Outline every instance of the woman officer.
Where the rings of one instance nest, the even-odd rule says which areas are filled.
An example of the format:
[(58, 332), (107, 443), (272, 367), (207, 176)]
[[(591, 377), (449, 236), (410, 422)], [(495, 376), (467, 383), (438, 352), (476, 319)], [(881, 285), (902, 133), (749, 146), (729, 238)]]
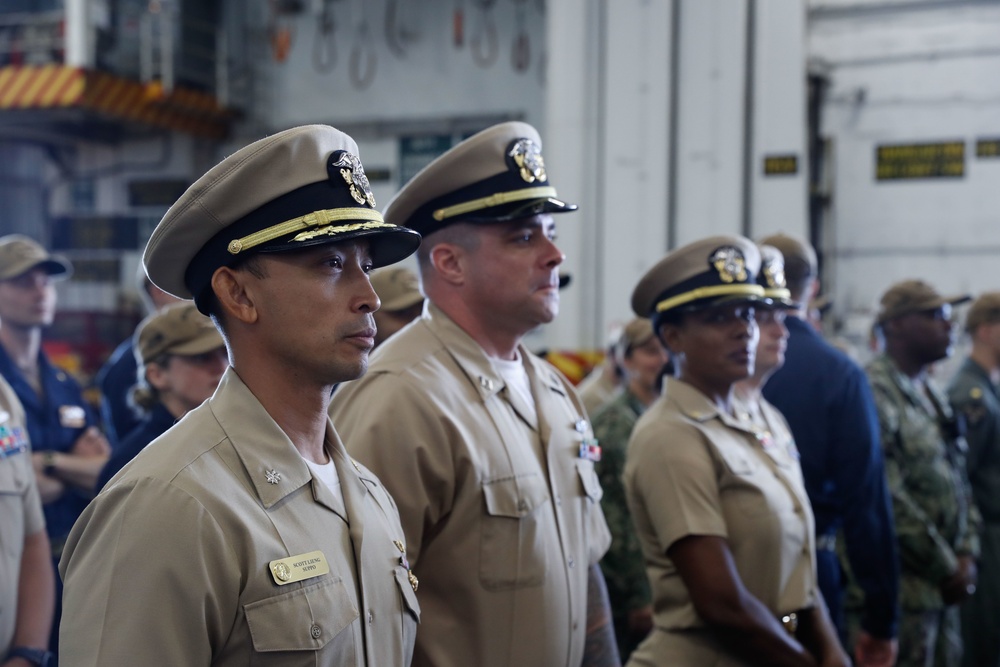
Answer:
[[(655, 629), (632, 655), (628, 666), (693, 666), (842, 667), (850, 664), (836, 638), (816, 584), (812, 516), (797, 463), (780, 466), (747, 422), (735, 418), (732, 409), (733, 384), (752, 375), (758, 338), (753, 304), (766, 302), (763, 287), (754, 282), (760, 265), (760, 252), (750, 240), (737, 236), (714, 236), (669, 253), (643, 277), (633, 293), (632, 306), (637, 315), (651, 316), (658, 334), (673, 356), (676, 377), (667, 379), (662, 396), (641, 416), (630, 441), (624, 475), (628, 503), (638, 532), (653, 593)], [(768, 445), (788, 449), (790, 443)]]

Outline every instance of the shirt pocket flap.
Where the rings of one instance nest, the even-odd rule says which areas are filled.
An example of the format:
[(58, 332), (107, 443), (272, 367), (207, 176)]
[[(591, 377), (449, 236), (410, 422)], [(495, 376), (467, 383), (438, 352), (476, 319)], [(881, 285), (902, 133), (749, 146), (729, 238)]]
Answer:
[(719, 446), (717, 450), (720, 456), (726, 465), (734, 475), (743, 476), (751, 475), (756, 467), (752, 459), (752, 453), (741, 447), (731, 445), (727, 446)]
[(597, 474), (593, 464), (589, 462), (577, 461), (577, 470), (584, 492), (593, 502), (599, 503), (603, 496), (603, 491)]
[(408, 572), (402, 566), (395, 568), (395, 578), (404, 602), (404, 606), (414, 617), (418, 623), (420, 619), (420, 608), (415, 591), (409, 580)]
[(293, 651), (315, 651), (322, 648), (359, 617), (359, 612), (353, 603), (342, 580), (331, 578), (325, 581), (247, 604), (243, 607), (256, 652)]
[(483, 488), (488, 515), (518, 518), (532, 514), (538, 508), (548, 501), (549, 496), (545, 481), (538, 474), (531, 474), (518, 477), (510, 477), (497, 480), (484, 482)]

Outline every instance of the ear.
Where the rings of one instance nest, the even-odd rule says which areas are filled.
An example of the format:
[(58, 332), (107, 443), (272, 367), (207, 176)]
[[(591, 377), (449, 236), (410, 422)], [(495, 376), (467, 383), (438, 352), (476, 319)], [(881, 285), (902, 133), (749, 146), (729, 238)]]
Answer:
[(145, 375), (147, 383), (153, 388), (159, 392), (163, 392), (166, 388), (168, 384), (168, 369), (156, 363), (148, 363), (145, 367)]
[(809, 300), (813, 300), (819, 295), (821, 288), (821, 282), (819, 278), (815, 277), (813, 281), (811, 292), (809, 296)]
[(240, 271), (227, 267), (219, 267), (212, 276), (211, 287), (228, 321), (237, 321), (249, 324), (256, 322), (259, 316), (254, 300), (251, 282), (252, 276), (249, 271)]
[(465, 283), (466, 260), (468, 256), (464, 248), (458, 245), (449, 243), (438, 243), (431, 250), (429, 256), (432, 266), (440, 278), (449, 284), (457, 286)]
[(660, 342), (664, 346), (671, 357), (680, 355), (684, 352), (681, 348), (682, 338), (682, 327), (676, 324), (665, 323), (660, 326), (658, 333)]

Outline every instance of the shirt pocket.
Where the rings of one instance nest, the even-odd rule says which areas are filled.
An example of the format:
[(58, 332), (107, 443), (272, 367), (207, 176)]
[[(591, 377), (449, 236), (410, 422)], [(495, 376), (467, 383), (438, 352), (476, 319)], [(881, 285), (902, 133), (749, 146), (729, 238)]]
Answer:
[[(0, 550), (9, 557), (11, 563), (19, 563), (25, 536), (26, 524), (25, 489), (27, 485), (22, 475), (18, 475), (15, 456), (27, 457), (30, 453), (22, 452), (0, 460), (0, 515), (3, 519), (0, 523)], [(17, 581), (15, 573), (13, 583)]]
[(603, 491), (596, 471), (594, 465), (591, 461), (577, 460), (576, 465), (578, 474), (582, 487), (582, 491), (592, 504), (599, 504), (603, 496)]
[(483, 482), (483, 489), (486, 514), (483, 518), (480, 549), (480, 582), (489, 590), (513, 589), (543, 584), (547, 566), (545, 543), (546, 537), (542, 530), (544, 506), (549, 502), (549, 493), (544, 479), (538, 473)]
[(409, 580), (408, 573), (404, 567), (400, 566), (395, 568), (395, 579), (401, 595), (403, 612), (401, 616), (402, 625), (401, 629), (403, 641), (404, 653), (410, 656), (414, 645), (417, 626), (420, 620), (420, 608), (416, 594)]
[(246, 604), (244, 609), (255, 653), (251, 665), (283, 667), (314, 665), (319, 664), (316, 653), (321, 652), (336, 656), (345, 664), (354, 664), (357, 648), (351, 626), (359, 617), (359, 611), (353, 603), (342, 579), (332, 578), (291, 591)]

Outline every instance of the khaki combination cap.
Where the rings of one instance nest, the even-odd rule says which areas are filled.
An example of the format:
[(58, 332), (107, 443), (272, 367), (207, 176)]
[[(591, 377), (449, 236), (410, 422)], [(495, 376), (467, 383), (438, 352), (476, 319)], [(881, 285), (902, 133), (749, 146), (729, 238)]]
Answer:
[(764, 296), (771, 300), (773, 308), (784, 309), (798, 308), (798, 304), (792, 301), (790, 292), (787, 287), (784, 269), (784, 258), (782, 252), (773, 246), (765, 244), (757, 244), (761, 257), (761, 267), (756, 280), (764, 289)]
[(415, 251), (421, 239), (417, 233), (382, 220), (352, 137), (326, 125), (308, 125), (280, 132), (242, 148), (198, 179), (167, 212), (152, 234), (142, 259), (147, 273), (154, 285), (179, 298), (194, 298), (201, 308), (215, 270), (223, 266), (232, 266), (254, 253), (280, 252), (360, 238), (368, 239), (375, 268), (399, 261)]
[(882, 295), (876, 320), (878, 324), (909, 314), (935, 310), (947, 304), (955, 305), (972, 300), (970, 295), (942, 296), (930, 284), (920, 280), (906, 280), (893, 285)]
[(968, 332), (974, 332), (977, 327), (984, 324), (1000, 323), (1000, 292), (988, 292), (981, 295), (973, 301), (966, 316), (965, 327)]
[(626, 355), (635, 348), (644, 344), (654, 337), (654, 330), (652, 322), (649, 318), (643, 317), (636, 317), (629, 321), (622, 329), (615, 343), (615, 354), (619, 362), (625, 359)]
[(384, 213), (386, 222), (413, 228), (424, 236), (457, 222), (496, 223), (547, 212), (554, 213), (576, 210), (576, 206), (559, 200), (556, 190), (550, 183), (541, 151), (541, 141), (534, 127), (522, 122), (505, 122), (483, 130), (455, 146), (434, 160), (409, 181), (386, 207)]
[(778, 233), (759, 240), (759, 244), (773, 246), (781, 253), (784, 259), (784, 267), (787, 280), (798, 281), (818, 274), (818, 262), (815, 250), (807, 240), (798, 236)]
[(420, 289), (419, 279), (414, 272), (404, 267), (392, 267), (373, 272), (370, 277), (372, 286), (381, 301), (381, 310), (391, 312), (404, 310), (422, 302), (424, 297)]
[(210, 319), (199, 312), (193, 302), (182, 302), (170, 305), (143, 320), (137, 328), (134, 338), (134, 349), (139, 365), (145, 365), (165, 355), (192, 356), (206, 353), (225, 346), (224, 340)]
[(711, 236), (672, 251), (645, 274), (633, 291), (631, 303), (633, 311), (640, 317), (654, 317), (679, 308), (692, 309), (711, 306), (730, 301), (752, 301), (768, 303), (764, 295), (764, 288), (756, 282), (761, 262), (760, 252), (755, 244), (744, 236)]
[(69, 277), (72, 271), (72, 267), (68, 260), (58, 255), (49, 254), (39, 243), (28, 237), (17, 233), (0, 237), (0, 281), (15, 278), (37, 267), (45, 270), (47, 274), (54, 278), (63, 279)]

